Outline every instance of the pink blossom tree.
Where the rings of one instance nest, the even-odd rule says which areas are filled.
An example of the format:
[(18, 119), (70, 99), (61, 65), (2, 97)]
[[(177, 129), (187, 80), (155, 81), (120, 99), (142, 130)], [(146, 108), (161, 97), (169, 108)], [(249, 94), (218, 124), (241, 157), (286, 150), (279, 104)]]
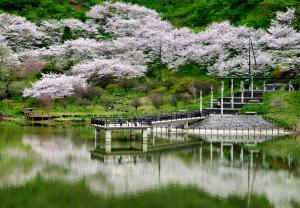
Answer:
[(54, 98), (73, 95), (76, 87), (79, 86), (84, 89), (87, 89), (88, 85), (85, 78), (83, 78), (79, 76), (71, 76), (55, 74), (44, 74), (41, 79), (37, 82), (33, 84), (31, 88), (26, 88), (23, 93), (24, 98), (25, 97), (33, 97), (37, 98), (48, 97)]

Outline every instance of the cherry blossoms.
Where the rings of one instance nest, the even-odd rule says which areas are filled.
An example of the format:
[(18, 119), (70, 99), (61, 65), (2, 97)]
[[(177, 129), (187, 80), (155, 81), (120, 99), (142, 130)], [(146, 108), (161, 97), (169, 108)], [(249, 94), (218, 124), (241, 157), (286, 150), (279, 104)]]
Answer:
[(48, 97), (56, 98), (57, 97), (69, 96), (74, 94), (74, 92), (75, 88), (79, 86), (84, 89), (87, 89), (88, 86), (86, 82), (86, 79), (79, 76), (72, 76), (53, 74), (44, 74), (43, 77), (30, 88), (26, 88), (24, 91), (23, 95), (24, 97), (28, 97), (28, 96), (37, 98)]
[(106, 76), (125, 77), (132, 78), (139, 77), (143, 76), (146, 71), (146, 66), (134, 65), (120, 59), (95, 59), (95, 60), (80, 64), (73, 67), (71, 71), (74, 75), (75, 74), (87, 77), (85, 78), (100, 77)]
[(153, 10), (138, 5), (115, 2), (105, 2), (91, 8), (87, 13), (88, 20), (82, 21), (76, 19), (50, 20), (42, 22), (39, 27), (21, 17), (5, 14), (0, 14), (0, 44), (8, 46), (12, 52), (13, 56), (21, 61), (25, 61), (33, 57), (37, 57), (46, 61), (53, 58), (59, 62), (71, 61), (75, 64), (67, 73), (71, 76), (61, 75), (44, 75), (41, 80), (34, 84), (32, 88), (24, 90), (24, 96), (31, 96), (35, 97), (46, 96), (56, 97), (73, 94), (72, 87), (74, 83), (86, 86), (86, 82), (98, 77), (109, 76), (117, 79), (125, 77), (132, 78), (144, 76), (148, 66), (158, 62), (164, 64), (171, 70), (176, 70), (179, 66), (193, 62), (205, 67), (210, 75), (219, 76), (237, 76), (249, 74), (249, 49), (251, 45), (251, 53), (250, 66), (252, 75), (267, 74), (271, 68), (277, 66), (281, 69), (299, 73), (300, 33), (293, 28), (293, 22), (295, 18), (295, 10), (288, 7), (286, 12), (277, 12), (268, 30), (256, 29), (244, 26), (233, 26), (227, 21), (211, 24), (204, 31), (196, 33), (187, 28), (174, 28), (169, 22), (162, 20), (159, 14)]
[(43, 34), (39, 31), (37, 26), (34, 24), (28, 21), (23, 17), (16, 16), (14, 15), (4, 14), (0, 14), (0, 39), (5, 39), (6, 44), (12, 49), (16, 52), (25, 51), (23, 50), (37, 48), (39, 44), (40, 45)]

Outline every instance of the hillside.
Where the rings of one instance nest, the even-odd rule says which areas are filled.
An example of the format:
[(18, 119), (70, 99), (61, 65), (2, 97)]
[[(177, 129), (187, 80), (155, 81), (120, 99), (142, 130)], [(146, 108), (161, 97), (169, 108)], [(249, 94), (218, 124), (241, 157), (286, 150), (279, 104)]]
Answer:
[[(285, 10), (287, 6), (296, 8), (297, 19), (295, 24), (298, 30), (300, 27), (300, 20), (299, 16), (300, 12), (300, 1), (294, 0), (249, 0), (245, 1), (237, 0), (161, 0), (123, 0), (126, 2), (130, 2), (154, 9), (162, 14), (163, 18), (169, 20), (175, 25), (180, 27), (187, 26), (196, 30), (200, 30), (207, 25), (216, 21), (229, 20), (235, 24), (244, 24), (248, 26), (266, 28), (269, 24), (271, 19), (275, 17), (275, 12), (279, 10)], [(0, 0), (0, 11), (12, 13), (26, 17), (30, 20), (38, 23), (45, 19), (49, 19), (51, 18), (58, 19), (72, 17), (84, 20), (85, 18), (85, 12), (93, 5), (103, 2), (103, 0), (13, 0)]]

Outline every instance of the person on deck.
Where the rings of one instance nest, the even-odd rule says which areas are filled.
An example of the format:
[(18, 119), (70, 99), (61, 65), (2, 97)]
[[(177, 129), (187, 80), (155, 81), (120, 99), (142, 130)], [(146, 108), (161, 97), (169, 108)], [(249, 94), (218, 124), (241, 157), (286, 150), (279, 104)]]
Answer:
[(121, 127), (122, 125), (122, 117), (120, 115), (118, 118), (118, 123)]

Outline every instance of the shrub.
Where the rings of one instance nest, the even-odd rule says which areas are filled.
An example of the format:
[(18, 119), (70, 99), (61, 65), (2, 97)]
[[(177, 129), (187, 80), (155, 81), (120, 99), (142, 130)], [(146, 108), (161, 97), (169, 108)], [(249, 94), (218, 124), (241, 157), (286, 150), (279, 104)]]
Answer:
[(6, 97), (6, 95), (5, 90), (0, 90), (0, 100), (7, 98)]
[(108, 97), (103, 97), (105, 96), (101, 97), (101, 103), (105, 106), (107, 110), (112, 106), (113, 102), (114, 101), (110, 98)]
[(163, 81), (163, 83), (162, 83), (164, 87), (168, 90), (170, 90), (173, 85), (174, 87), (174, 83), (177, 81), (175, 79), (169, 78), (170, 79), (165, 79), (167, 80)]
[(181, 93), (180, 96), (180, 98), (186, 102), (190, 103), (191, 101), (191, 95), (188, 93)]
[(92, 104), (90, 100), (84, 98), (81, 98), (77, 99), (77, 104), (80, 106), (87, 106)]
[(169, 100), (170, 104), (176, 108), (178, 107), (178, 100), (176, 96), (174, 95), (173, 95), (169, 97)]
[(118, 85), (114, 83), (111, 83), (107, 85), (105, 89), (110, 92), (113, 92), (117, 90), (119, 86)]
[(163, 94), (166, 90), (167, 89), (163, 86), (159, 86), (158, 88), (151, 90), (150, 94)]
[(39, 98), (39, 103), (42, 108), (49, 108), (49, 107), (52, 103), (53, 102), (53, 98), (49, 97), (50, 96), (47, 96)]
[(137, 86), (138, 84), (137, 80), (135, 79), (129, 79), (123, 78), (125, 79), (122, 79), (118, 82), (119, 86), (123, 88), (127, 91), (130, 89), (131, 89)]
[(91, 100), (95, 97), (100, 97), (104, 92), (103, 88), (95, 86), (90, 86), (86, 89), (81, 86), (78, 86), (74, 87), (74, 97), (79, 98), (83, 98)]
[(140, 105), (141, 107), (141, 102), (139, 98), (135, 98), (131, 103), (131, 104), (135, 109), (136, 111)]
[(158, 109), (160, 108), (163, 103), (163, 98), (161, 94), (151, 94), (149, 97), (150, 101), (155, 108)]

